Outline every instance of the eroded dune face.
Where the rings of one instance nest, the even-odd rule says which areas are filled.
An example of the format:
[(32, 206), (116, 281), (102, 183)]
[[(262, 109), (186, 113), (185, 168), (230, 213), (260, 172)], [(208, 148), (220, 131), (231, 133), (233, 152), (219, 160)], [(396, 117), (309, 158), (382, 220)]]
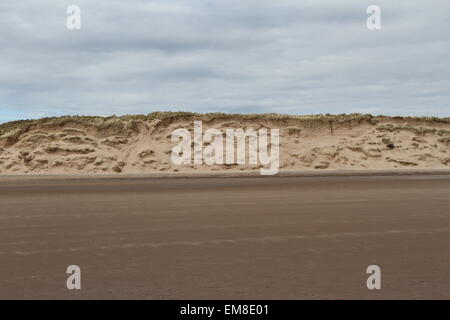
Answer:
[(189, 113), (154, 113), (146, 116), (103, 117), (64, 117), (6, 123), (0, 126), (0, 174), (66, 174), (188, 172), (246, 171), (260, 170), (261, 164), (218, 164), (210, 165), (193, 163), (176, 165), (171, 161), (172, 148), (178, 143), (171, 140), (174, 130), (184, 128), (192, 132), (194, 121), (202, 121), (204, 130), (214, 128), (224, 132), (228, 129), (280, 129), (280, 170), (320, 170), (361, 169), (374, 170), (410, 168), (423, 169), (450, 169), (450, 119), (389, 117), (377, 117), (355, 114), (349, 115), (285, 116), (272, 114), (262, 115), (197, 114)]

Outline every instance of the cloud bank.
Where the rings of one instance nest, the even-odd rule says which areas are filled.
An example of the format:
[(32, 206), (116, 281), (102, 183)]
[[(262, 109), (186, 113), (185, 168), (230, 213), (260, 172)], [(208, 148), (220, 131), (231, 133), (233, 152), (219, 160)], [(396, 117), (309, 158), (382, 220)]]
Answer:
[[(158, 110), (181, 110), (203, 112), (270, 112), (298, 114), (355, 112), (394, 115), (421, 115), (450, 116), (450, 21), (448, 17), (450, 2), (446, 0), (373, 1), (297, 0), (156, 0), (152, 1), (84, 0), (59, 1), (45, 0), (7, 1), (0, 2), (0, 121), (68, 114), (108, 115), (115, 114), (146, 113)], [(371, 3), (381, 7), (382, 28), (379, 32), (366, 29), (366, 9)], [(67, 7), (73, 4), (81, 8), (82, 30), (66, 29)]]

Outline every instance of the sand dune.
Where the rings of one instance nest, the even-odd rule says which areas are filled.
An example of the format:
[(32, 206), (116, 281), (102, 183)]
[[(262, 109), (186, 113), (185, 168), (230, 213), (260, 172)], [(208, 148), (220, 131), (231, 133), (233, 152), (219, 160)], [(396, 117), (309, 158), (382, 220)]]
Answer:
[(176, 172), (259, 171), (260, 165), (211, 165), (202, 164), (176, 165), (171, 162), (170, 154), (175, 142), (170, 141), (174, 129), (185, 128), (192, 131), (194, 120), (202, 120), (204, 129), (213, 128), (223, 130), (227, 128), (280, 129), (280, 170), (335, 170), (346, 169), (388, 170), (405, 168), (426, 169), (450, 169), (450, 118), (387, 117), (355, 114), (346, 115), (289, 116), (272, 114), (253, 115), (174, 113), (154, 113), (147, 115), (112, 117), (64, 117), (10, 122), (0, 125), (0, 174), (76, 174)]

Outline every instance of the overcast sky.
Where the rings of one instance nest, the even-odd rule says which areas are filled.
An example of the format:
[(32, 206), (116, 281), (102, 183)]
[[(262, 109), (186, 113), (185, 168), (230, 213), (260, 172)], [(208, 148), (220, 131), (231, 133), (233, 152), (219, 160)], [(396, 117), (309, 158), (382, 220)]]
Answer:
[[(394, 115), (423, 115), (450, 116), (450, 0), (348, 0), (344, 1), (328, 0), (136, 0), (131, 1), (115, 0), (0, 0), (0, 122), (19, 119), (75, 114), (101, 115), (143, 113), (161, 110), (209, 112), (258, 113), (272, 112), (294, 114), (333, 113), (348, 113), (355, 112)], [(366, 28), (366, 9), (371, 3), (381, 7), (382, 30), (371, 31)], [(71, 3), (81, 8), (81, 30), (67, 30), (66, 25), (66, 9)]]

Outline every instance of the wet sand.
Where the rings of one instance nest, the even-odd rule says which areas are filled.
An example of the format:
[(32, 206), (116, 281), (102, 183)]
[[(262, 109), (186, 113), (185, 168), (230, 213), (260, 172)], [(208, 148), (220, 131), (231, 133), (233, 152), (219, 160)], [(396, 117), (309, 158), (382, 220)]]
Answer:
[[(66, 179), (62, 178), (2, 179), (0, 185), (0, 299), (58, 298), (97, 299), (106, 298), (137, 299), (312, 299), (333, 298), (380, 299), (411, 298), (450, 299), (450, 175), (389, 176), (245, 177), (179, 178)], [(82, 272), (82, 291), (69, 291), (66, 287), (66, 268), (70, 265), (80, 265)], [(382, 274), (382, 290), (368, 290), (366, 286), (366, 267), (373, 264), (380, 265)]]

